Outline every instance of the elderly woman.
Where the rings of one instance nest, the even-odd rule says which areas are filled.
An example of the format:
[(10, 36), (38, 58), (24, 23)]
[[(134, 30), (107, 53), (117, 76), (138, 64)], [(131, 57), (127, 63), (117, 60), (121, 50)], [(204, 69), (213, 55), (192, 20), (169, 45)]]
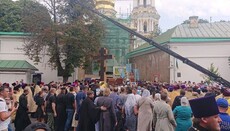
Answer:
[(189, 105), (188, 99), (186, 97), (182, 97), (181, 100), (181, 106), (176, 106), (176, 107), (173, 111), (174, 115), (176, 119), (177, 127), (176, 126), (176, 131), (185, 131), (185, 130), (187, 131), (189, 128), (190, 127), (192, 126), (192, 121), (191, 119), (192, 115), (192, 111)]
[(173, 113), (171, 109), (170, 104), (169, 106), (166, 102), (167, 98), (168, 98), (167, 93), (163, 92), (161, 92), (161, 99), (160, 101), (156, 101), (154, 104), (153, 113), (153, 126), (155, 129), (155, 131), (174, 131), (174, 130), (176, 126), (176, 122), (174, 118)]
[(150, 96), (150, 92), (146, 89), (144, 89), (142, 95), (142, 96), (138, 101), (136, 107), (137, 105), (138, 113), (138, 118), (137, 131), (150, 131), (152, 130), (153, 114), (153, 102), (149, 96)]
[(156, 93), (154, 99), (155, 97), (155, 101), (160, 101), (161, 99), (161, 94), (160, 93)]
[(98, 98), (96, 102), (96, 105), (99, 106), (103, 106), (107, 108), (107, 110), (100, 113), (99, 127), (99, 131), (113, 131), (115, 126), (116, 126), (117, 122), (117, 120), (113, 104), (112, 105), (113, 101), (112, 98), (108, 97), (110, 94), (110, 90), (109, 88), (105, 88), (103, 92), (103, 96), (99, 97)]
[(136, 131), (137, 129), (136, 130), (137, 126), (136, 128), (137, 120), (137, 118), (134, 112), (134, 108), (137, 102), (136, 98), (134, 94), (132, 94), (132, 90), (131, 87), (127, 87), (126, 90), (127, 88), (127, 99), (124, 106), (125, 114), (126, 117), (124, 118), (126, 118), (125, 123), (125, 128), (129, 131)]

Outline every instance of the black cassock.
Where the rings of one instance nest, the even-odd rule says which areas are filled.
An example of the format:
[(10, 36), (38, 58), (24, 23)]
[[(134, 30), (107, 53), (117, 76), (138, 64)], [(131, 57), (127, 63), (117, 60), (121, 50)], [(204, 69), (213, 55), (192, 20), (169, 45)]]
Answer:
[(23, 131), (30, 123), (31, 125), (31, 122), (27, 112), (28, 111), (27, 104), (27, 98), (25, 94), (22, 94), (19, 98), (19, 105), (18, 109), (16, 113), (15, 124), (15, 129), (16, 127), (15, 131)]
[(56, 131), (64, 131), (64, 128), (66, 120), (66, 113), (65, 98), (65, 94), (62, 93), (60, 94), (56, 97), (56, 107), (57, 115), (55, 125)]
[(91, 99), (87, 97), (82, 103), (81, 107), (80, 108), (80, 112), (79, 127), (79, 131), (95, 131), (95, 123), (99, 120), (100, 112), (100, 107), (96, 107)]

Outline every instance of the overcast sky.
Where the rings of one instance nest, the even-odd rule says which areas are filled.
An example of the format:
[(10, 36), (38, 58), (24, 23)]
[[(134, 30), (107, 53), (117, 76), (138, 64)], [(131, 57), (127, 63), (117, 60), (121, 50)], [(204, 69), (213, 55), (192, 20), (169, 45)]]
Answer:
[[(164, 31), (163, 32), (177, 25), (182, 23), (185, 20), (194, 15), (199, 16), (199, 18), (206, 19), (210, 22), (210, 17), (212, 17), (212, 22), (223, 20), (227, 20), (226, 21), (230, 20), (230, 0), (155, 0), (156, 2), (156, 8), (158, 12), (161, 17), (159, 23), (160, 28)], [(116, 0), (116, 4), (115, 8), (119, 14), (120, 12), (128, 14), (126, 12), (130, 13), (130, 9), (131, 11), (132, 9), (133, 0)]]

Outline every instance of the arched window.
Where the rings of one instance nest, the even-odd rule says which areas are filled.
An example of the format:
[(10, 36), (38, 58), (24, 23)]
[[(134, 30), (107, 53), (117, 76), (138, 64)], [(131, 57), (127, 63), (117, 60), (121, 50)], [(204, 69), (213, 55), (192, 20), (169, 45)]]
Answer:
[(143, 29), (146, 34), (147, 31), (147, 22), (145, 20), (144, 24)]
[(143, 4), (145, 8), (147, 4), (147, 0), (143, 0)]

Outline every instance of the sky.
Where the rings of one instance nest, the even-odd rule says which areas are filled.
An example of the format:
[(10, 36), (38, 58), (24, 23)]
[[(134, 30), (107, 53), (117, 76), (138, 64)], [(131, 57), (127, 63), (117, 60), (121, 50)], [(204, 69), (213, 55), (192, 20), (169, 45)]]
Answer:
[[(155, 0), (156, 10), (157, 10), (159, 15), (160, 15), (159, 25), (163, 32), (168, 31), (166, 30), (172, 28), (180, 24), (185, 20), (186, 20), (191, 16), (199, 16), (199, 18), (205, 19), (212, 22), (223, 20), (230, 21), (230, 0)], [(130, 13), (131, 9), (132, 11), (133, 0), (116, 0), (116, 3), (115, 8), (119, 15), (121, 12), (125, 14)]]

